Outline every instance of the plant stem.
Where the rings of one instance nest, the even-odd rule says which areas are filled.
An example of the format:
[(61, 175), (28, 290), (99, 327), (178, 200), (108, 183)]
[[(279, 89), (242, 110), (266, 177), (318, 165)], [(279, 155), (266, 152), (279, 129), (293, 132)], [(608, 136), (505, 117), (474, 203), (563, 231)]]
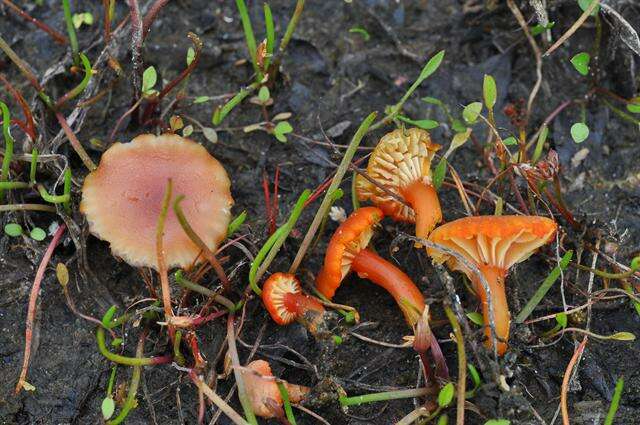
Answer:
[(616, 413), (618, 409), (622, 393), (624, 386), (624, 379), (625, 378), (621, 377), (617, 380), (614, 392), (608, 412), (603, 425), (613, 425), (613, 421)]
[(25, 348), (22, 368), (18, 382), (15, 388), (15, 394), (18, 394), (23, 388), (26, 381), (31, 351), (31, 345), (33, 333), (33, 328), (35, 320), (37, 299), (40, 292), (40, 287), (48, 264), (56, 247), (60, 241), (66, 229), (64, 222), (57, 229), (44, 254), (36, 273), (30, 293), (26, 323), (25, 336)]
[(453, 328), (457, 346), (458, 364), (458, 378), (456, 394), (457, 394), (456, 419), (456, 425), (464, 425), (464, 409), (466, 393), (466, 380), (467, 362), (464, 341), (462, 331), (459, 323), (453, 311), (449, 305), (444, 305), (445, 313)]
[(66, 135), (72, 147), (78, 155), (87, 169), (91, 171), (95, 170), (97, 167), (83, 147), (64, 117), (60, 112), (56, 111), (55, 114), (57, 119), (59, 123)]
[(332, 195), (340, 185), (344, 176), (348, 169), (352, 159), (361, 141), (369, 129), (378, 114), (374, 112), (367, 116), (356, 132), (349, 145), (339, 165), (331, 184), (328, 188), (321, 204), (310, 226), (291, 266), (289, 270), (289, 274), (295, 274), (298, 268), (324, 217), (328, 213), (328, 209), (331, 203)]
[(67, 32), (68, 33), (69, 43), (71, 48), (73, 61), (75, 65), (79, 65), (80, 62), (79, 57), (79, 47), (77, 37), (73, 23), (69, 0), (62, 0), (62, 3)]
[(248, 422), (253, 425), (257, 425), (257, 421), (254, 412), (253, 412), (251, 403), (247, 396), (246, 390), (240, 367), (240, 363), (236, 345), (234, 325), (234, 315), (229, 313), (227, 321), (227, 335), (228, 353), (231, 359), (233, 367), (233, 370), (237, 386), (239, 399)]
[(286, 387), (284, 383), (279, 380), (275, 383), (277, 383), (278, 388), (283, 401), (284, 408), (287, 419), (291, 425), (297, 425), (295, 417), (292, 410), (288, 392)]
[(172, 195), (172, 181), (169, 177), (165, 192), (160, 213), (158, 218), (156, 230), (156, 243), (157, 265), (157, 270), (160, 278), (165, 319), (168, 325), (170, 341), (173, 342), (175, 333), (175, 327), (171, 325), (170, 320), (173, 315), (171, 303), (171, 298), (165, 254), (163, 240), (165, 223)]
[(56, 102), (55, 107), (59, 108), (63, 105), (68, 101), (76, 97), (82, 93), (88, 84), (91, 78), (93, 73), (92, 66), (87, 57), (82, 53), (80, 53), (79, 56), (84, 69), (85, 74), (82, 80), (79, 84), (64, 95)]
[(49, 205), (39, 204), (11, 204), (9, 205), (0, 205), (0, 212), (19, 211), (35, 211), (50, 212), (54, 213), (57, 211), (55, 207)]
[[(136, 394), (139, 386), (142, 369), (142, 365), (135, 365), (133, 368), (132, 375), (126, 399), (121, 411), (117, 417), (110, 421), (107, 421), (107, 425), (118, 425), (126, 418), (131, 410), (137, 406)], [(136, 350), (136, 359), (141, 359), (143, 354), (146, 332), (143, 332), (138, 342)]]
[(209, 297), (213, 299), (213, 301), (217, 302), (227, 308), (231, 312), (235, 311), (235, 305), (232, 301), (225, 297), (216, 293), (216, 292), (205, 287), (195, 283), (185, 278), (182, 271), (178, 270), (174, 275), (176, 282), (179, 285), (185, 288), (204, 295)]
[(106, 335), (103, 327), (99, 326), (96, 330), (96, 339), (99, 350), (102, 355), (109, 360), (115, 363), (131, 366), (136, 366), (153, 365), (166, 364), (171, 362), (172, 358), (170, 355), (151, 357), (128, 357), (110, 352), (106, 345)]
[(70, 194), (56, 195), (52, 195), (47, 192), (43, 185), (38, 185), (38, 191), (44, 201), (55, 204), (60, 203), (64, 203), (70, 201)]
[(243, 30), (247, 46), (253, 67), (256, 75), (260, 74), (260, 70), (256, 59), (256, 50), (257, 52), (256, 42), (253, 29), (245, 1), (243, 0), (236, 0), (236, 5), (240, 14)]
[(239, 425), (249, 425), (249, 423), (244, 419), (230, 406), (199, 378), (195, 374), (192, 370), (189, 374), (190, 377), (199, 390), (203, 392), (217, 407), (228, 416), (234, 424)]
[(38, 150), (34, 147), (32, 150), (32, 157), (30, 163), (30, 172), (29, 177), (30, 175), (29, 182), (30, 184), (35, 185), (36, 181), (37, 162), (38, 158)]
[[(0, 101), (0, 108), (2, 112), (3, 121), (2, 124), (2, 131), (5, 143), (5, 151), (2, 163), (2, 169), (0, 177), (0, 181), (5, 182), (8, 180), (10, 164), (13, 156), (14, 144), (14, 140), (10, 132), (11, 119), (9, 110), (6, 104)], [(4, 194), (0, 188), (0, 202), (2, 202)]]
[(382, 401), (409, 398), (420, 397), (433, 394), (434, 390), (430, 388), (414, 388), (410, 389), (392, 391), (368, 394), (350, 397), (340, 397), (339, 401), (341, 406), (344, 407)]

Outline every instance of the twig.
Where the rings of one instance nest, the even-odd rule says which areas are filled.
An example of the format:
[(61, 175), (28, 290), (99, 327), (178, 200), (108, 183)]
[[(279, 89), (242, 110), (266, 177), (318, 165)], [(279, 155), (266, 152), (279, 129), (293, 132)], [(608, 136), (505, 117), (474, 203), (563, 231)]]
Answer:
[(56, 213), (56, 208), (52, 206), (43, 204), (9, 204), (7, 205), (0, 205), (0, 212), (19, 211), (36, 211), (49, 212)]
[(201, 391), (223, 412), (228, 416), (234, 424), (239, 425), (249, 425), (249, 423), (245, 420), (230, 406), (207, 385), (200, 378), (195, 375), (192, 371), (189, 375), (192, 380), (197, 387)]
[(156, 0), (150, 8), (143, 20), (142, 31), (142, 40), (146, 39), (151, 27), (157, 16), (161, 10), (170, 0)]
[(81, 144), (77, 137), (69, 125), (64, 117), (61, 112), (55, 112), (55, 115), (60, 125), (68, 139), (72, 147), (78, 155), (87, 169), (91, 171), (95, 170), (97, 167)]
[(593, 11), (599, 5), (600, 1), (598, 0), (593, 0), (590, 5), (582, 14), (578, 19), (557, 41), (545, 52), (543, 56), (548, 56), (559, 47), (579, 29), (582, 24), (586, 21)]
[(137, 101), (140, 97), (141, 91), (141, 87), (142, 59), (141, 53), (143, 41), (143, 25), (139, 8), (138, 0), (127, 0), (130, 9), (131, 29), (132, 40), (131, 45), (133, 68), (133, 74), (132, 83), (134, 90), (134, 99)]
[(377, 113), (373, 112), (364, 120), (356, 132), (347, 150), (344, 155), (340, 164), (321, 204), (302, 242), (288, 273), (294, 274), (298, 268), (318, 229), (331, 203), (332, 198), (332, 194), (339, 186), (362, 139), (368, 130), (371, 123), (375, 120)]
[(25, 383), (28, 370), (31, 351), (31, 344), (35, 319), (37, 298), (40, 292), (40, 287), (48, 264), (56, 247), (60, 241), (65, 231), (66, 227), (63, 222), (58, 228), (54, 234), (44, 255), (37, 270), (32, 287), (29, 300), (25, 334), (25, 347), (23, 363), (19, 379), (15, 389), (15, 394), (18, 394), (23, 388)]
[(31, 16), (27, 13), (21, 9), (9, 0), (2, 0), (3, 3), (22, 18), (38, 27), (40, 29), (44, 31), (48, 34), (59, 44), (66, 44), (68, 41), (66, 37), (61, 33), (42, 22), (35, 18)]
[(457, 345), (458, 365), (457, 399), (456, 414), (456, 425), (464, 425), (464, 408), (466, 393), (466, 372), (467, 366), (466, 355), (462, 331), (454, 313), (449, 305), (445, 304), (445, 313), (451, 324), (455, 335)]
[(238, 390), (238, 395), (246, 417), (249, 423), (253, 424), (257, 424), (257, 420), (253, 411), (251, 403), (247, 396), (246, 388), (244, 384), (244, 381), (240, 367), (240, 363), (236, 345), (234, 326), (234, 314), (229, 314), (227, 321), (227, 338), (228, 352), (232, 362), (234, 374)]

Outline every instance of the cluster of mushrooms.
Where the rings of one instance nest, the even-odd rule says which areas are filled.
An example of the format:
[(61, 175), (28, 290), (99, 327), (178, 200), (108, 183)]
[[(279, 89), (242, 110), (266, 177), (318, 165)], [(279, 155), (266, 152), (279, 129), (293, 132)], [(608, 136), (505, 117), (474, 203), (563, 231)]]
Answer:
[[(262, 301), (273, 320), (280, 325), (300, 321), (313, 333), (324, 321), (326, 300), (332, 300), (343, 279), (352, 271), (385, 289), (395, 299), (406, 321), (414, 330), (428, 320), (428, 309), (422, 292), (405, 272), (367, 247), (378, 225), (386, 216), (396, 221), (415, 223), (415, 238), (431, 241), (428, 247), (416, 242), (416, 248), (425, 249), (434, 262), (466, 274), (482, 304), (485, 324), (489, 324), (489, 295), (493, 309), (497, 347), (493, 347), (490, 328), (485, 325), (486, 345), (495, 349), (501, 355), (506, 351), (510, 324), (510, 316), (505, 293), (505, 278), (510, 267), (528, 258), (536, 249), (550, 241), (556, 233), (557, 224), (549, 218), (534, 216), (476, 216), (463, 218), (435, 227), (443, 220), (440, 203), (431, 178), (431, 160), (440, 146), (431, 142), (429, 134), (420, 128), (394, 130), (381, 139), (370, 157), (366, 173), (358, 175), (355, 186), (358, 198), (374, 205), (360, 208), (341, 223), (328, 244), (323, 265), (316, 278), (316, 288), (325, 301), (304, 293), (297, 277), (286, 273), (274, 273), (263, 284)], [(81, 210), (86, 216), (91, 232), (109, 243), (114, 254), (134, 266), (160, 269), (161, 258), (168, 267), (188, 268), (203, 258), (202, 246), (186, 233), (173, 210), (165, 211), (163, 235), (157, 235), (157, 225), (169, 181), (176, 198), (184, 198), (181, 208), (191, 230), (212, 253), (226, 237), (233, 203), (228, 176), (222, 165), (199, 144), (173, 134), (157, 136), (144, 134), (125, 144), (116, 143), (103, 154), (99, 167), (86, 177), (82, 192)], [(245, 377), (254, 412), (262, 417), (273, 417), (282, 401), (268, 363), (259, 360), (246, 367), (254, 372)], [(438, 371), (446, 374), (446, 367), (436, 338), (432, 334), (428, 344)], [(173, 315), (169, 294), (163, 293), (168, 323), (180, 324)], [(304, 397), (309, 388), (290, 386), (291, 399)]]

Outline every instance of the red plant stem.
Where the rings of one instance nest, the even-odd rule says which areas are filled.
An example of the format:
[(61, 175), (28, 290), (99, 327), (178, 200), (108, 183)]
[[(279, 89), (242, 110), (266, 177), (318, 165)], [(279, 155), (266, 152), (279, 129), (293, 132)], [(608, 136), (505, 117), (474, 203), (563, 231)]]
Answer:
[(132, 83), (134, 90), (134, 102), (141, 98), (141, 77), (143, 70), (142, 57), (141, 53), (143, 41), (142, 32), (142, 21), (139, 8), (138, 0), (126, 0), (129, 6), (131, 23), (132, 45), (132, 51), (133, 73)]
[(563, 423), (563, 425), (570, 425), (569, 416), (567, 402), (567, 398), (569, 382), (575, 365), (578, 360), (581, 356), (588, 340), (586, 336), (585, 336), (579, 346), (578, 346), (568, 364), (564, 374), (562, 383), (561, 388), (561, 393), (560, 400)]
[(32, 141), (35, 141), (36, 137), (36, 131), (32, 113), (31, 110), (26, 101), (19, 91), (8, 81), (4, 75), (0, 73), (0, 79), (14, 98), (20, 105), (23, 111), (25, 118), (25, 124), (26, 128), (24, 127), (16, 120), (16, 123), (25, 131)]
[(512, 171), (509, 175), (510, 184), (513, 191), (520, 206), (527, 216), (530, 214), (525, 202), (517, 186), (515, 179)]
[(111, 27), (110, 4), (110, 0), (103, 0), (104, 20), (104, 40), (105, 44), (108, 44), (111, 38)]
[(144, 40), (148, 34), (151, 26), (155, 20), (157, 16), (163, 7), (167, 4), (169, 0), (156, 0), (149, 10), (144, 18), (142, 28), (142, 36)]
[[(326, 180), (317, 187), (312, 194), (307, 200), (304, 205), (304, 209), (305, 208), (316, 200), (330, 185), (333, 179), (335, 172), (328, 176)], [(364, 157), (352, 162), (353, 166), (358, 166), (368, 158)]]
[(272, 213), (274, 225), (275, 226), (279, 213), (279, 198), (278, 200), (279, 184), (280, 168), (279, 164), (276, 168), (274, 180), (274, 184), (273, 207), (273, 213)]
[(82, 146), (80, 142), (67, 122), (64, 116), (59, 111), (55, 111), (55, 115), (59, 123), (66, 135), (71, 145), (82, 161), (87, 169), (91, 171), (95, 170), (97, 167)]
[(410, 326), (414, 326), (420, 318), (425, 306), (424, 297), (413, 281), (401, 270), (369, 249), (362, 249), (354, 258), (351, 266), (353, 271), (357, 273), (359, 277), (367, 279), (383, 288), (392, 295), (402, 311), (405, 318)]
[(263, 174), (263, 181), (262, 183), (265, 200), (265, 209), (266, 211), (269, 235), (273, 234), (275, 231), (275, 223), (272, 216), (272, 210), (271, 205), (269, 185), (268, 178), (266, 171)]
[(135, 111), (142, 101), (143, 99), (141, 96), (116, 122), (115, 126), (111, 132), (109, 137), (110, 141), (114, 141), (115, 136), (117, 133), (124, 119), (128, 116)]
[(64, 35), (35, 18), (31, 16), (26, 12), (21, 9), (9, 0), (2, 0), (3, 3), (10, 9), (27, 21), (33, 24), (48, 34), (53, 38), (56, 43), (61, 44), (66, 44), (68, 41)]
[(66, 229), (64, 222), (57, 229), (44, 254), (36, 273), (30, 294), (26, 324), (25, 335), (25, 348), (22, 368), (18, 382), (15, 388), (15, 394), (18, 394), (24, 386), (26, 380), (31, 352), (31, 345), (36, 312), (36, 305), (42, 281), (48, 264), (56, 247), (60, 241)]

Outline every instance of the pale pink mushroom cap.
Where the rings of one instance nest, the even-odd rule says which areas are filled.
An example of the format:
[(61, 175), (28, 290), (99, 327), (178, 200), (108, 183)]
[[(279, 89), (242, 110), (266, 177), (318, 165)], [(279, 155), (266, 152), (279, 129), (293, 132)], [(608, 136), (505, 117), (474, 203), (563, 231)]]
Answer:
[(180, 205), (189, 223), (200, 238), (213, 250), (226, 235), (233, 200), (230, 193), (230, 181), (222, 165), (202, 146), (188, 139), (169, 134), (158, 136), (143, 134), (124, 144), (115, 143), (103, 154), (98, 168), (86, 177), (83, 187), (80, 209), (86, 216), (92, 233), (99, 238), (109, 242), (113, 253), (132, 265), (157, 268), (156, 229), (168, 180), (172, 179), (173, 195), (166, 221), (163, 241), (167, 267), (188, 266), (196, 259), (200, 250), (189, 238), (180, 225), (172, 209), (173, 201), (178, 195), (186, 195)]

